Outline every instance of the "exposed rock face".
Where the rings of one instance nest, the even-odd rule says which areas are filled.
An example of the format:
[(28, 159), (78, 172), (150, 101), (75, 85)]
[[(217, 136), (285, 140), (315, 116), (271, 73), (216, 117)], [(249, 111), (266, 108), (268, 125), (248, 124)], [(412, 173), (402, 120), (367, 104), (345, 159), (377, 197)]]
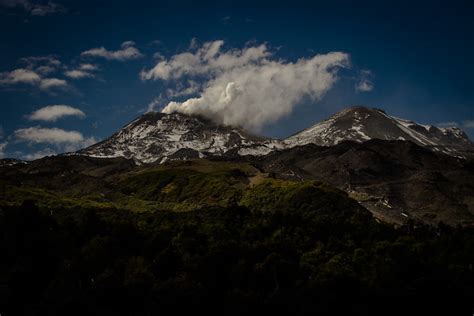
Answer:
[(121, 130), (104, 141), (77, 152), (80, 154), (95, 157), (121, 157), (132, 158), (142, 163), (163, 162), (170, 159), (202, 158), (211, 155), (222, 155), (232, 151), (242, 155), (252, 154), (257, 155), (267, 154), (281, 144), (276, 141), (252, 135), (240, 129), (216, 124), (208, 120), (198, 117), (193, 117), (177, 113), (170, 114), (156, 113), (151, 112), (140, 117), (127, 125)]
[(474, 150), (474, 146), (464, 132), (458, 128), (454, 127), (450, 128), (439, 128), (434, 126), (418, 124), (412, 121), (398, 118), (387, 115), (383, 110), (358, 106), (348, 108), (317, 124), (294, 135), (287, 138), (284, 142), (286, 146), (291, 147), (308, 144), (314, 144), (322, 146), (331, 146), (347, 140), (358, 142), (362, 142), (373, 139), (411, 141), (418, 145), (429, 148), (435, 151), (440, 151), (453, 156), (460, 155), (461, 157), (465, 153)]
[[(7, 184), (13, 181), (18, 187), (33, 177), (39, 176), (46, 186), (54, 184), (61, 189), (70, 180), (77, 180), (77, 186), (85, 193), (104, 176), (114, 177), (131, 170), (149, 167), (136, 164), (161, 163), (172, 160), (189, 160), (199, 158), (224, 161), (244, 161), (257, 168), (259, 172), (281, 178), (297, 180), (311, 179), (325, 182), (346, 192), (380, 219), (389, 222), (402, 223), (411, 218), (436, 225), (440, 221), (451, 224), (474, 225), (474, 163), (473, 146), (467, 135), (457, 128), (445, 129), (423, 125), (389, 116), (383, 110), (361, 107), (352, 107), (338, 113), (326, 120), (283, 140), (268, 139), (252, 135), (238, 128), (219, 125), (203, 118), (179, 114), (148, 113), (138, 118), (104, 141), (75, 153), (45, 158), (28, 163), (10, 159), (0, 160), (1, 173)], [(65, 176), (81, 174), (79, 178)]]
[(255, 163), (265, 172), (272, 172), (279, 177), (298, 180), (311, 179), (323, 181), (345, 191), (383, 221), (401, 224), (410, 218), (428, 223), (435, 224), (441, 221), (454, 225), (474, 225), (474, 160), (463, 159), (441, 154), (407, 141), (390, 141), (374, 139), (361, 143), (347, 141), (329, 147), (310, 144), (277, 151), (260, 158), (254, 158)]
[(94, 157), (119, 157), (132, 158), (140, 163), (163, 162), (169, 159), (185, 159), (200, 158), (212, 156), (241, 155), (263, 156), (273, 151), (309, 144), (315, 144), (321, 146), (333, 146), (343, 141), (365, 142), (372, 139), (409, 141), (437, 152), (441, 152), (452, 156), (465, 157), (474, 154), (474, 146), (463, 131), (457, 128), (440, 128), (433, 126), (423, 125), (410, 121), (389, 116), (383, 111), (379, 109), (360, 107), (350, 107), (317, 124), (283, 140), (276, 140), (256, 136), (234, 127), (218, 125), (206, 119), (177, 113), (168, 114), (158, 113), (148, 113), (138, 118), (104, 141), (82, 150), (78, 154)]

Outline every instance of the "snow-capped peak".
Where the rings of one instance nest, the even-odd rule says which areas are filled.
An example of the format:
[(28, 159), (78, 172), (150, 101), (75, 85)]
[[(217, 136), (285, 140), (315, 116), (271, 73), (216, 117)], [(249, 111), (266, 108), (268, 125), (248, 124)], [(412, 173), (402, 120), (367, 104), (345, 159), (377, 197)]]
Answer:
[(427, 125), (419, 124), (409, 120), (390, 116), (380, 109), (356, 106), (342, 110), (329, 118), (284, 140), (284, 143), (288, 146), (294, 146), (312, 143), (319, 145), (328, 146), (335, 145), (342, 141), (349, 141), (362, 142), (370, 139), (397, 140), (411, 141), (421, 146), (427, 147), (453, 155), (454, 151), (472, 148), (472, 144), (465, 133), (461, 130), (457, 128), (446, 128), (442, 129), (431, 125)]
[(106, 140), (82, 150), (76, 153), (96, 157), (121, 157), (132, 158), (141, 163), (162, 162), (171, 159), (185, 159), (227, 155), (249, 155), (258, 156), (265, 155), (277, 149), (288, 148), (312, 143), (321, 146), (332, 146), (344, 141), (364, 142), (373, 139), (410, 141), (438, 152), (442, 152), (454, 156), (463, 156), (462, 152), (473, 151), (473, 146), (465, 133), (457, 128), (440, 128), (429, 125), (423, 125), (407, 120), (387, 115), (383, 110), (358, 106), (345, 109), (326, 119), (284, 140), (276, 140), (256, 136), (234, 127), (219, 125), (203, 118), (176, 113), (168, 114), (152, 112), (143, 115), (130, 123)]
[(147, 163), (172, 159), (205, 157), (209, 155), (221, 155), (233, 151), (243, 155), (250, 154), (257, 155), (266, 154), (279, 144), (271, 140), (255, 136), (237, 128), (218, 125), (206, 119), (177, 113), (168, 114), (149, 112), (128, 124), (121, 130), (108, 139), (83, 150), (78, 153), (94, 157), (120, 157), (133, 158), (141, 162)]

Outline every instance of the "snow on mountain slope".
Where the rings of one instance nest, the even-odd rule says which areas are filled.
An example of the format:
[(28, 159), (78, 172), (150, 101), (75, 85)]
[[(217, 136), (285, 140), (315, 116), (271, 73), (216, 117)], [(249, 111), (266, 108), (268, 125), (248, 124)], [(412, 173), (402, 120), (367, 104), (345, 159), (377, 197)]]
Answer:
[(466, 152), (474, 153), (474, 147), (464, 132), (457, 128), (439, 128), (427, 125), (423, 125), (407, 120), (390, 116), (380, 109), (361, 107), (348, 108), (317, 124), (283, 140), (277, 140), (260, 137), (250, 134), (238, 128), (219, 125), (203, 118), (177, 113), (168, 114), (152, 112), (143, 115), (130, 123), (106, 140), (79, 151), (78, 154), (94, 157), (121, 157), (132, 158), (140, 163), (163, 162), (169, 159), (187, 159), (227, 155), (245, 155), (260, 156), (265, 155), (275, 150), (293, 147), (311, 143), (322, 146), (332, 146), (344, 141), (363, 142), (372, 139), (411, 141), (421, 146), (453, 156), (464, 157)]
[(411, 141), (421, 146), (426, 147), (452, 155), (456, 155), (456, 152), (467, 150), (472, 150), (473, 146), (466, 134), (461, 130), (457, 128), (440, 128), (428, 125), (423, 125), (407, 120), (390, 116), (383, 111), (379, 109), (358, 106), (348, 108), (317, 124), (296, 134), (291, 136), (283, 141), (286, 146), (290, 147), (312, 143), (323, 146), (331, 146), (347, 140), (358, 142), (362, 142), (370, 139), (397, 140)]
[(209, 155), (221, 155), (235, 150), (239, 155), (264, 155), (279, 146), (278, 142), (252, 135), (240, 129), (215, 124), (203, 118), (193, 117), (177, 113), (169, 114), (150, 112), (131, 122), (118, 132), (104, 141), (77, 152), (81, 154), (96, 157), (120, 157), (133, 158), (140, 162), (148, 163), (157, 161), (162, 162), (168, 159), (179, 159), (205, 157)]

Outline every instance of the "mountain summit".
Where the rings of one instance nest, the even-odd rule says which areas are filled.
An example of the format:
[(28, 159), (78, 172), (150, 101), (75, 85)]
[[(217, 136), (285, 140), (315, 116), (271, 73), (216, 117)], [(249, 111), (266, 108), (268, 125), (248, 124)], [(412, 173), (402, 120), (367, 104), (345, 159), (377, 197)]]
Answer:
[(373, 139), (410, 141), (418, 145), (429, 148), (435, 151), (440, 151), (450, 155), (462, 155), (462, 152), (472, 150), (473, 145), (467, 136), (463, 131), (456, 127), (446, 128), (440, 128), (430, 125), (424, 125), (408, 120), (390, 116), (380, 109), (359, 106), (355, 106), (343, 110), (339, 112), (327, 119), (284, 140), (285, 145), (291, 147), (301, 145), (310, 144), (314, 144), (322, 146), (332, 146), (344, 141), (349, 141), (362, 142)]
[(177, 113), (168, 114), (152, 112), (143, 115), (130, 123), (106, 140), (79, 151), (78, 154), (94, 157), (121, 157), (132, 158), (141, 163), (163, 162), (169, 159), (186, 159), (228, 155), (246, 155), (261, 156), (277, 150), (309, 144), (315, 144), (321, 146), (332, 146), (344, 141), (363, 142), (373, 139), (409, 141), (426, 148), (453, 156), (463, 157), (474, 153), (474, 146), (464, 132), (458, 128), (440, 128), (390, 116), (380, 109), (357, 106), (342, 110), (329, 118), (283, 140), (277, 140), (257, 136), (235, 127), (219, 125), (205, 118)]
[(280, 144), (276, 141), (253, 135), (238, 128), (215, 124), (211, 121), (200, 117), (176, 113), (168, 114), (153, 112), (149, 112), (134, 120), (109, 138), (78, 152), (80, 154), (95, 157), (121, 157), (132, 158), (142, 163), (163, 162), (169, 159), (179, 159), (202, 158), (211, 155), (222, 155), (228, 153), (260, 155), (267, 154)]

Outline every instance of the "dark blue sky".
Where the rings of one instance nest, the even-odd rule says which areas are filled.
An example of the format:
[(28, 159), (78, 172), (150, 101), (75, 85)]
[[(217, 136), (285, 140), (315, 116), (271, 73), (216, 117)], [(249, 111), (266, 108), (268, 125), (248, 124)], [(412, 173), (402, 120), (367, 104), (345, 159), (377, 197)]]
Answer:
[[(319, 102), (301, 102), (290, 115), (264, 127), (262, 133), (267, 136), (284, 137), (306, 127), (348, 106), (358, 104), (382, 108), (390, 114), (428, 124), (456, 123), (474, 139), (474, 1), (319, 1), (309, 4), (305, 1), (218, 1), (214, 2), (178, 1), (54, 1), (57, 7), (38, 7), (48, 2), (26, 1), (0, 0), (0, 30), (2, 41), (0, 53), (0, 125), (1, 129), (0, 148), (4, 156), (25, 157), (69, 149), (67, 142), (56, 144), (51, 141), (27, 138), (24, 131), (31, 127), (77, 131), (85, 138), (103, 139), (147, 109), (149, 104), (164, 92), (164, 81), (141, 81), (139, 74), (142, 69), (151, 69), (156, 63), (152, 56), (158, 52), (167, 59), (188, 49), (193, 37), (200, 43), (224, 39), (226, 50), (265, 43), (274, 54), (272, 58), (295, 62), (299, 59), (336, 51), (350, 54), (352, 68), (339, 71), (339, 79)], [(49, 56), (62, 62), (54, 71), (40, 75), (41, 79), (28, 77), (16, 82), (11, 72), (17, 69), (28, 69), (28, 64), (20, 59), (32, 56)], [(53, 121), (37, 121), (27, 118), (32, 112), (48, 105), (67, 105), (84, 111), (85, 117), (69, 116)], [(124, 41), (135, 41), (134, 46), (144, 57), (121, 60), (81, 56), (82, 52), (99, 47), (116, 52)], [(87, 63), (99, 68), (89, 72), (93, 77), (73, 79), (65, 75), (66, 71), (74, 70)], [(371, 91), (356, 91), (355, 86), (364, 70), (370, 70)], [(65, 80), (60, 83), (43, 80), (50, 78)]]

